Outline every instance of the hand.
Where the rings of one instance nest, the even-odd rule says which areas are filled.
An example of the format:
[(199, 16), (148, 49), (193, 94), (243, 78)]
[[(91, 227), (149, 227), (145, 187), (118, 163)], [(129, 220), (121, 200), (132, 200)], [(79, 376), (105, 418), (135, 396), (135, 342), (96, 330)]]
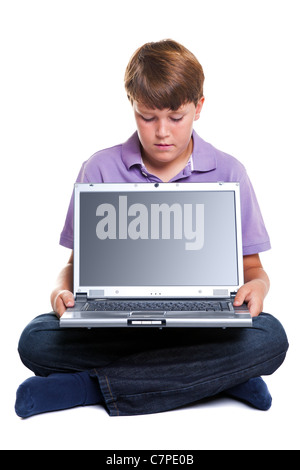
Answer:
[(54, 291), (51, 296), (51, 299), (52, 307), (59, 319), (65, 311), (67, 307), (71, 307), (74, 306), (74, 298), (73, 293), (67, 290), (59, 290), (58, 292)]
[(268, 289), (264, 281), (260, 279), (255, 279), (244, 284), (238, 291), (235, 298), (233, 305), (236, 306), (241, 306), (245, 302), (247, 302), (250, 313), (252, 317), (258, 316), (263, 310), (263, 304), (266, 293)]

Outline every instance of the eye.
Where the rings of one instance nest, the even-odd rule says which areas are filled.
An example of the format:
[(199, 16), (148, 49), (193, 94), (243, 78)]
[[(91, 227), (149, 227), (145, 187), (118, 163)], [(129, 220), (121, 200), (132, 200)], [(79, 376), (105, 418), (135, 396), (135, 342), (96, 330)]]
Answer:
[(144, 116), (140, 115), (143, 121), (147, 122), (151, 122), (154, 121), (154, 117), (152, 118), (145, 118)]
[(175, 118), (171, 117), (171, 120), (174, 122), (178, 122), (182, 120), (183, 118), (183, 116), (179, 118)]

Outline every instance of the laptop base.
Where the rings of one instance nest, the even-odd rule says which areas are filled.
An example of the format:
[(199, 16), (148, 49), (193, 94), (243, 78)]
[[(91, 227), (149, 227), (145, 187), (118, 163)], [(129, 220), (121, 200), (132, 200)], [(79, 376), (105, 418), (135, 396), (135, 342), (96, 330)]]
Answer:
[(72, 308), (69, 308), (60, 319), (60, 327), (78, 327), (89, 328), (102, 327), (113, 328), (118, 327), (145, 328), (162, 328), (166, 327), (179, 328), (199, 327), (214, 328), (241, 327), (252, 327), (252, 319), (246, 304), (229, 311), (185, 311), (145, 310), (141, 311), (137, 310), (133, 311), (98, 311), (84, 310), (85, 303), (80, 302)]

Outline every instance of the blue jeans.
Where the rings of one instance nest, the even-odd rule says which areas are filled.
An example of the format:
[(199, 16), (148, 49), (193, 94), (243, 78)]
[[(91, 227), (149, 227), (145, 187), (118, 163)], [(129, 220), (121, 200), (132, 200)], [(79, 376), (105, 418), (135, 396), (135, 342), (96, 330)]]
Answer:
[(38, 316), (24, 329), (19, 342), (19, 352), (22, 362), (38, 376), (47, 376), (52, 373), (68, 373), (76, 371), (89, 371), (90, 375), (97, 376), (108, 413), (112, 416), (121, 415), (134, 415), (167, 411), (214, 395), (257, 376), (272, 374), (283, 363), (288, 347), (288, 341), (282, 325), (271, 315), (264, 313), (253, 319), (253, 328), (223, 329), (204, 328), (200, 329), (116, 329), (60, 329), (57, 317), (51, 313)]

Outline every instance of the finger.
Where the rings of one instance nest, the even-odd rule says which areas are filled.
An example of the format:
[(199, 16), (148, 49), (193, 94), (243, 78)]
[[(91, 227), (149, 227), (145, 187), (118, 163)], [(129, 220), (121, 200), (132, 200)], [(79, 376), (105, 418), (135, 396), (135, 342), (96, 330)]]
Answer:
[(242, 286), (238, 291), (235, 297), (233, 305), (238, 306), (242, 305), (245, 301), (248, 294), (248, 289), (245, 288), (245, 286)]
[(252, 317), (255, 317), (259, 315), (262, 311), (263, 306), (262, 305), (261, 301), (258, 299), (251, 299), (248, 304), (248, 308), (250, 313)]
[(60, 296), (57, 296), (56, 300), (55, 298), (54, 308), (55, 312), (59, 319), (62, 316), (66, 309), (66, 307), (63, 301)]
[(68, 291), (61, 291), (57, 296), (54, 303), (54, 309), (58, 316), (58, 317), (62, 316), (65, 311), (67, 307), (72, 307), (74, 304), (74, 297), (72, 293)]
[(60, 298), (61, 296), (63, 302), (66, 307), (70, 307), (74, 306), (74, 298), (73, 294), (69, 291), (62, 291), (60, 295)]

